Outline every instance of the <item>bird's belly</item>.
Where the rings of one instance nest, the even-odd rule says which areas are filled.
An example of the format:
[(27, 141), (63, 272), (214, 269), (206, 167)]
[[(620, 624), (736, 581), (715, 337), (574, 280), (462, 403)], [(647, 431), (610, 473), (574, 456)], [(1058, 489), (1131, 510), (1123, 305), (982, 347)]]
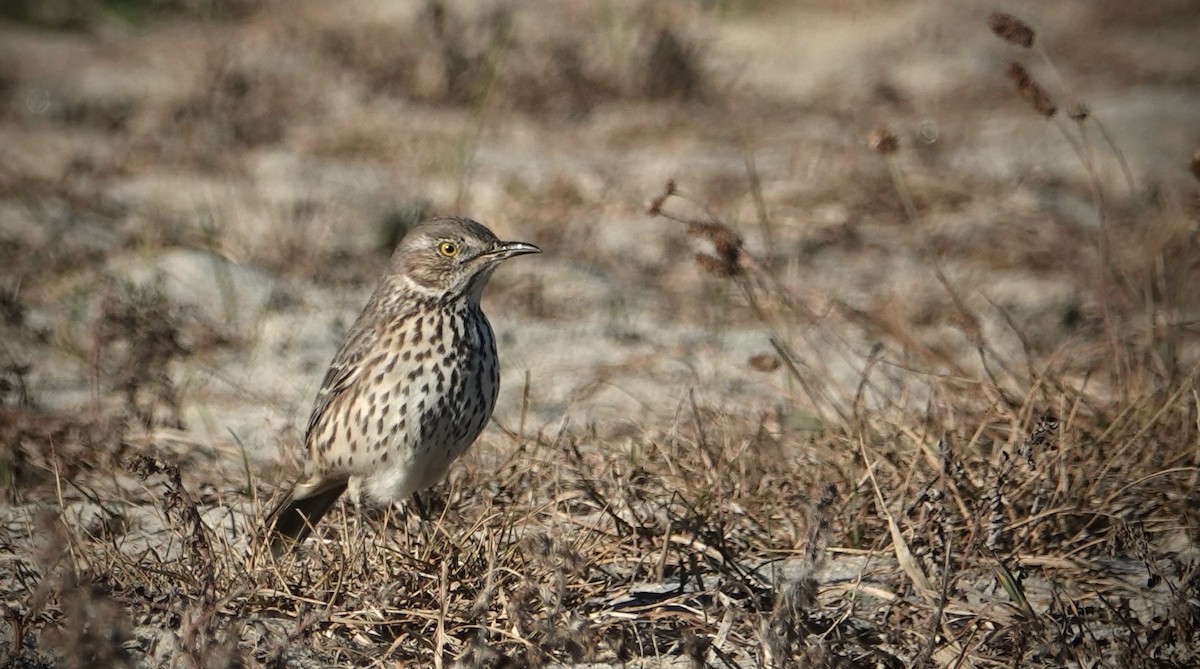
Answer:
[(430, 487), (437, 483), (445, 474), (453, 460), (464, 450), (444, 449), (431, 449), (426, 454), (418, 456), (415, 449), (405, 463), (391, 466), (381, 466), (362, 476), (358, 485), (361, 497), (359, 501), (376, 505), (381, 505), (405, 499), (414, 493)]
[(455, 364), (405, 371), (389, 384), (402, 401), (388, 413), (382, 413), (362, 422), (365, 451), (364, 467), (352, 474), (361, 481), (359, 485), (364, 502), (382, 504), (404, 499), (414, 493), (436, 484), (446, 473), (449, 467), (478, 437), (494, 407), (498, 378), (493, 365), (489, 366), (483, 356), (452, 360)]

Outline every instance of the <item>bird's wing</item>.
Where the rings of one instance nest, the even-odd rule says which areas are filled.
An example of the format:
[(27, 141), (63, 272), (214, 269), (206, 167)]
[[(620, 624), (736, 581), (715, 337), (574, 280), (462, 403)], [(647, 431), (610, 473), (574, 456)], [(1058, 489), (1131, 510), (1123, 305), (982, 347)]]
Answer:
[(379, 328), (367, 324), (360, 318), (347, 335), (339, 351), (330, 364), (314, 402), (314, 406), (306, 428), (305, 439), (306, 444), (313, 438), (331, 406), (340, 397), (355, 386), (356, 382), (364, 375), (364, 359), (379, 338)]

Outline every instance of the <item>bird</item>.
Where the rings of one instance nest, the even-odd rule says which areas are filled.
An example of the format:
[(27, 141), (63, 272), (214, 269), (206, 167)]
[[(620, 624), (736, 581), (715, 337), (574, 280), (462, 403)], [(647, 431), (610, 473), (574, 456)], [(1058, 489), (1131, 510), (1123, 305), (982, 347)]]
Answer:
[(388, 269), (337, 351), (318, 390), (304, 435), (304, 471), (266, 518), (266, 535), (272, 555), (278, 556), (300, 545), (348, 487), (357, 505), (386, 506), (439, 483), (455, 460), (478, 438), (495, 407), (500, 381), (495, 335), (480, 305), (485, 286), (499, 264), (512, 257), (542, 252), (533, 243), (500, 241), (486, 226), (465, 217), (431, 219), (415, 226), (398, 242)]

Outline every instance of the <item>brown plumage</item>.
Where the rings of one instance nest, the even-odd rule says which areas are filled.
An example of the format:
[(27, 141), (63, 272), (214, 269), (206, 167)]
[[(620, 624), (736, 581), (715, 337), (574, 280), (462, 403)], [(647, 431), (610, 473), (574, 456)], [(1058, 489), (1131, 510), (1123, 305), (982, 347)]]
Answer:
[(523, 242), (501, 242), (485, 226), (465, 218), (431, 220), (412, 229), (395, 250), (390, 269), (345, 338), (318, 391), (305, 436), (307, 455), (304, 473), (266, 520), (271, 551), (277, 555), (303, 541), (348, 487), (358, 502), (379, 505), (401, 500), (440, 481), (453, 461), (475, 441), (492, 413), (500, 384), (494, 334), (480, 307), (481, 294), (496, 265), (508, 258), (541, 250)]

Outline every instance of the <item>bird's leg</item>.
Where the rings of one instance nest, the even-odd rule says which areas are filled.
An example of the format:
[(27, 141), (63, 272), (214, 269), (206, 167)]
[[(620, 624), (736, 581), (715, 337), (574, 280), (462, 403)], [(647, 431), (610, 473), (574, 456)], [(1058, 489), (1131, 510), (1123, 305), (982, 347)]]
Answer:
[(393, 502), (389, 507), (396, 515), (396, 526), (402, 530), (407, 541), (411, 542), (415, 539), (421, 541), (428, 541), (429, 537), (427, 532), (429, 513), (425, 501), (414, 492), (407, 500)]
[[(353, 526), (354, 536), (361, 540), (363, 549), (368, 545), (368, 536), (376, 548), (380, 547), (386, 534), (388, 507), (378, 505), (365, 498), (360, 485), (353, 485), (350, 489), (350, 498), (354, 503)], [(358, 553), (366, 558), (368, 551), (361, 549)]]
[[(368, 516), (370, 509), (369, 504), (364, 504), (360, 496), (356, 494), (352, 494), (350, 498), (353, 503), (354, 511), (351, 515), (352, 528), (354, 540), (350, 536), (346, 537), (346, 544), (351, 541), (360, 542), (365, 542), (366, 533), (369, 527), (369, 520)], [(368, 558), (367, 556), (368, 552), (364, 550), (356, 550), (357, 555), (363, 560), (362, 569), (366, 572), (368, 568), (367, 562)]]
[(426, 523), (430, 520), (430, 516), (427, 505), (420, 495), (420, 493), (415, 492), (410, 497), (411, 503), (411, 507), (417, 514), (420, 520)]

